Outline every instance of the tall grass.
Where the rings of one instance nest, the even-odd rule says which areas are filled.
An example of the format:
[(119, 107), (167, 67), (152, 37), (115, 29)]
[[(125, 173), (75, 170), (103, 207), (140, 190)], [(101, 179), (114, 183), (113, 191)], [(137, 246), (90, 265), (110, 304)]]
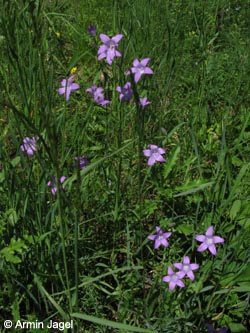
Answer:
[[(0, 105), (0, 189), (1, 193), (0, 254), (1, 283), (0, 302), (0, 326), (2, 332), (7, 332), (3, 325), (4, 320), (54, 322), (74, 320), (73, 332), (204, 332), (206, 322), (216, 327), (227, 327), (233, 332), (246, 332), (249, 328), (249, 260), (250, 221), (249, 214), (249, 29), (248, 24), (249, 2), (239, 3), (233, 0), (191, 1), (135, 0), (111, 1), (15, 1), (0, 1)], [(162, 279), (173, 263), (182, 261), (184, 255), (200, 265), (193, 282), (185, 280), (186, 287), (170, 291)], [(119, 46), (122, 57), (115, 59), (110, 67), (105, 60), (97, 61), (100, 32), (109, 35), (124, 34)], [(194, 235), (204, 233), (211, 224), (215, 226), (216, 233), (225, 239), (225, 243), (217, 246), (217, 255), (213, 256), (208, 252), (198, 253)], [(125, 72), (132, 67), (133, 59), (150, 58), (149, 66), (154, 70), (153, 76), (145, 75), (136, 85), (132, 75), (125, 76)], [(166, 162), (149, 167), (142, 150), (147, 148), (148, 144), (155, 144), (166, 149)], [(68, 77), (76, 65), (76, 80), (81, 89), (71, 93), (68, 103), (57, 91), (61, 80)], [(154, 232), (156, 226), (172, 233), (167, 248), (154, 249), (147, 237)], [(95, 84), (103, 88), (105, 97), (112, 102), (105, 107), (97, 106), (85, 90)], [(20, 150), (24, 137), (38, 137), (38, 148), (33, 157)], [(134, 94), (132, 101), (120, 101), (116, 86), (123, 86), (127, 81), (131, 82)], [(82, 171), (76, 162), (75, 157), (86, 155), (91, 162)], [(57, 192), (54, 196), (47, 184), (55, 175)], [(97, 28), (97, 36), (91, 37), (86, 28), (91, 24)], [(145, 96), (152, 103), (143, 109), (138, 99)], [(64, 183), (60, 183), (60, 176), (68, 177)]]

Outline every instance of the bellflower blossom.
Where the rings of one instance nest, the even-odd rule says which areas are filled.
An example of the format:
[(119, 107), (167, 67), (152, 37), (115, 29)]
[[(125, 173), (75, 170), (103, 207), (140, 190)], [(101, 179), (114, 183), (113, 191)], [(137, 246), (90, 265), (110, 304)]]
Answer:
[(28, 156), (33, 156), (35, 152), (37, 149), (37, 145), (36, 141), (40, 138), (36, 137), (28, 138), (30, 137), (26, 137), (24, 138), (23, 139), (23, 145), (20, 146), (21, 151), (26, 152)]
[(87, 156), (78, 157), (78, 156), (74, 158), (78, 163), (80, 168), (80, 169), (84, 169), (89, 163), (89, 161), (87, 157)]
[(167, 240), (171, 235), (172, 234), (171, 232), (163, 233), (163, 232), (160, 227), (157, 226), (156, 229), (156, 234), (149, 235), (148, 238), (150, 240), (151, 240), (155, 241), (154, 248), (156, 249), (160, 247), (160, 245), (164, 245), (162, 246), (167, 247), (169, 246), (169, 244)]
[[(51, 187), (51, 191), (52, 195), (55, 195), (57, 191), (56, 178), (54, 175), (51, 180), (47, 182), (47, 186)], [(65, 176), (61, 176), (60, 179), (60, 183), (62, 184), (66, 179), (66, 177)], [(61, 188), (64, 190), (65, 188), (62, 186)]]
[(217, 253), (215, 245), (217, 243), (223, 243), (224, 241), (224, 239), (218, 236), (213, 236), (213, 232), (214, 232), (213, 228), (212, 224), (207, 230), (205, 234), (206, 235), (198, 235), (194, 238), (198, 241), (203, 243), (198, 247), (197, 251), (200, 252), (202, 252), (206, 250), (207, 249), (214, 255), (218, 254)]
[(103, 88), (99, 87), (98, 87), (95, 85), (92, 86), (85, 91), (91, 93), (95, 102), (99, 105), (104, 106), (106, 105), (111, 102), (109, 100), (105, 100), (103, 93)]
[(121, 87), (119, 86), (116, 88), (116, 92), (117, 90), (120, 94), (120, 98), (119, 96), (120, 101), (123, 101), (125, 99), (129, 101), (131, 98), (133, 94), (133, 90), (131, 88), (131, 84), (132, 83), (128, 82), (123, 86), (125, 87)]
[(148, 164), (150, 166), (151, 166), (156, 162), (161, 162), (161, 163), (166, 161), (162, 156), (164, 153), (165, 155), (165, 149), (161, 148), (160, 148), (156, 145), (150, 144), (148, 147), (150, 148), (146, 150), (143, 150), (144, 156), (145, 156), (149, 157)]
[(111, 65), (113, 61), (114, 57), (121, 57), (121, 54), (118, 50), (117, 52), (118, 42), (123, 38), (123, 34), (119, 34), (111, 38), (104, 34), (100, 34), (100, 38), (101, 40), (104, 44), (100, 46), (99, 50), (98, 51), (98, 60), (104, 59), (105, 57), (109, 65)]
[(126, 72), (126, 75), (128, 75), (132, 73), (134, 74), (134, 80), (137, 84), (143, 74), (147, 74), (151, 75), (153, 74), (153, 70), (151, 68), (147, 67), (147, 63), (149, 62), (150, 58), (145, 58), (140, 61), (137, 59), (136, 58), (133, 62), (133, 66), (130, 70)]
[(165, 282), (169, 283), (169, 289), (172, 291), (176, 286), (176, 285), (182, 288), (185, 287), (185, 286), (182, 280), (181, 280), (185, 275), (185, 273), (181, 271), (177, 272), (174, 272), (171, 267), (168, 267), (168, 275), (163, 277), (163, 282)]
[(95, 26), (91, 25), (87, 28), (88, 33), (93, 37), (97, 36), (96, 35), (96, 30), (97, 30)]
[(152, 103), (148, 101), (147, 98), (148, 97), (144, 97), (139, 99), (140, 100), (140, 104), (142, 108), (143, 110), (144, 108), (144, 107)]
[(70, 96), (71, 92), (79, 89), (80, 87), (79, 85), (73, 82), (76, 75), (73, 75), (68, 78), (69, 79), (64, 79), (61, 81), (61, 85), (62, 87), (58, 89), (58, 92), (60, 95), (65, 94), (66, 98), (66, 101), (68, 101)]
[(178, 269), (179, 269), (179, 271), (184, 273), (184, 277), (186, 275), (193, 281), (195, 278), (193, 272), (193, 270), (197, 270), (199, 267), (199, 265), (194, 263), (195, 264), (190, 264), (190, 260), (188, 256), (185, 256), (183, 260), (183, 263), (174, 263), (174, 267)]

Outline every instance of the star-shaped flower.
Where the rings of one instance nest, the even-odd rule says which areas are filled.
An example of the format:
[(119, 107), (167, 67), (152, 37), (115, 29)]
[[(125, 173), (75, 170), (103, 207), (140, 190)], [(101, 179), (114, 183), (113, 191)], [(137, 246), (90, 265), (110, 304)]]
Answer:
[(151, 166), (157, 162), (161, 162), (161, 163), (166, 161), (162, 156), (164, 153), (165, 155), (165, 149), (161, 148), (160, 148), (156, 145), (150, 144), (149, 147), (150, 149), (143, 150), (144, 156), (145, 156), (149, 157), (148, 164), (150, 166)]
[(87, 157), (88, 156), (84, 156), (78, 157), (77, 155), (74, 159), (76, 160), (78, 164), (80, 169), (84, 169), (89, 163), (89, 161)]
[(87, 92), (91, 93), (95, 102), (99, 105), (104, 106), (110, 103), (110, 101), (105, 99), (103, 92), (103, 88), (99, 87), (98, 87), (95, 85), (93, 85), (93, 86), (87, 89), (86, 88), (86, 93)]
[(215, 245), (217, 243), (223, 243), (224, 241), (224, 239), (218, 236), (213, 236), (213, 234), (214, 230), (212, 224), (207, 230), (205, 234), (206, 235), (198, 235), (194, 238), (198, 241), (203, 243), (198, 247), (197, 251), (200, 252), (202, 252), (206, 250), (207, 249), (214, 255), (218, 254), (217, 253)]
[(168, 244), (167, 238), (169, 238), (170, 237), (172, 233), (171, 232), (163, 233), (163, 232), (160, 227), (157, 226), (156, 229), (156, 234), (149, 235), (148, 238), (150, 240), (151, 240), (155, 241), (154, 248), (156, 249), (160, 247), (160, 245), (163, 245), (164, 247), (168, 247), (169, 243)]
[(103, 43), (104, 44), (100, 46), (98, 52), (98, 60), (104, 59), (105, 57), (109, 65), (111, 65), (113, 61), (114, 57), (121, 57), (121, 54), (117, 49), (119, 41), (123, 38), (123, 34), (119, 34), (111, 38), (104, 34), (100, 34), (100, 38)]
[(97, 30), (95, 26), (91, 25), (87, 28), (88, 33), (93, 37), (96, 36), (96, 30)]
[(152, 103), (148, 101), (147, 98), (148, 97), (144, 97), (139, 99), (140, 100), (140, 104), (142, 108), (143, 110), (144, 108), (144, 107)]
[(73, 82), (76, 75), (72, 75), (67, 79), (63, 79), (61, 82), (62, 87), (58, 89), (58, 92), (60, 95), (65, 94), (66, 98), (66, 101), (68, 101), (70, 96), (71, 92), (79, 89), (80, 87), (79, 85)]
[(197, 270), (199, 267), (199, 265), (194, 263), (192, 264), (190, 264), (190, 258), (187, 256), (185, 256), (183, 260), (183, 263), (174, 263), (174, 267), (175, 267), (181, 271), (179, 272), (183, 272), (185, 277), (186, 274), (192, 281), (195, 279), (193, 272), (193, 270)]
[(121, 102), (122, 101), (125, 99), (129, 101), (131, 98), (133, 94), (133, 90), (131, 88), (131, 84), (132, 83), (128, 82), (123, 86), (125, 87), (120, 87), (119, 85), (116, 89), (120, 94), (119, 98)]
[(183, 272), (174, 272), (171, 267), (168, 267), (168, 275), (163, 277), (163, 282), (165, 282), (169, 283), (169, 289), (172, 291), (176, 286), (176, 285), (182, 288), (185, 287), (185, 286), (182, 280), (181, 280), (185, 275), (185, 273)]
[(127, 74), (130, 74), (132, 72), (134, 75), (135, 73), (134, 78), (135, 82), (138, 83), (142, 75), (147, 74), (151, 75), (153, 74), (153, 70), (151, 68), (147, 67), (147, 63), (149, 62), (150, 58), (144, 58), (144, 59), (140, 61), (137, 59), (136, 58), (133, 62), (133, 66), (130, 71), (127, 72)]

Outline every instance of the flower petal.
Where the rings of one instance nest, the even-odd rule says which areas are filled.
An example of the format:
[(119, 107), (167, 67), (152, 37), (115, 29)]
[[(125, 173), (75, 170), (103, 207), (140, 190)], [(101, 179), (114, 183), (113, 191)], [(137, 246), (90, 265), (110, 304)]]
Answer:
[(80, 89), (80, 85), (75, 83), (72, 83), (70, 87), (71, 91), (77, 90)]
[(189, 280), (193, 280), (192, 281), (196, 278), (195, 277), (192, 271), (188, 271), (186, 275), (191, 279)]
[(149, 235), (148, 238), (149, 240), (153, 240), (154, 241), (157, 236), (158, 235)]
[(151, 150), (143, 150), (143, 151), (144, 156), (148, 156), (147, 157), (151, 156)]
[(164, 281), (162, 282), (168, 282), (166, 283), (170, 282), (170, 277), (168, 276), (164, 276), (162, 280)]
[(206, 250), (208, 247), (209, 246), (205, 243), (203, 243), (198, 247), (197, 251), (200, 252), (202, 252)]
[(168, 275), (173, 275), (174, 273), (172, 268), (170, 267), (168, 267)]
[(213, 238), (213, 242), (216, 243), (223, 243), (224, 241), (224, 239), (218, 236), (214, 236)]
[(183, 263), (184, 264), (190, 264), (190, 258), (188, 256), (184, 256)]
[(150, 157), (148, 161), (148, 165), (151, 166), (154, 164), (155, 164), (156, 161), (154, 156), (153, 155), (151, 156)]
[(214, 244), (210, 244), (208, 247), (209, 251), (214, 255), (218, 254), (217, 253), (217, 252), (216, 248)]
[(182, 270), (183, 266), (183, 264), (181, 263), (174, 263), (174, 267), (180, 270)]
[(166, 160), (160, 155), (158, 155), (155, 159), (157, 160), (155, 161), (162, 162), (166, 162)]
[(197, 264), (190, 264), (190, 268), (191, 270), (195, 270), (199, 269), (199, 265)]
[(121, 34), (119, 34), (111, 38), (115, 43), (118, 43), (124, 36)]
[(147, 67), (144, 69), (144, 73), (147, 74), (151, 74), (149, 75), (154, 74), (153, 70), (151, 68)]
[(107, 35), (103, 34), (99, 34), (101, 35), (99, 36), (101, 40), (103, 43), (107, 43), (110, 39)]
[(177, 283), (172, 281), (170, 281), (169, 285), (169, 289), (172, 291), (175, 287)]
[(213, 232), (214, 232), (212, 224), (207, 230), (205, 234), (205, 235), (209, 237), (213, 236)]
[(141, 73), (140, 72), (136, 72), (138, 73), (135, 73), (134, 79), (137, 84), (138, 82), (139, 81), (141, 77)]
[(144, 66), (146, 66), (150, 59), (151, 58), (145, 58), (141, 60), (141, 64)]
[(199, 241), (200, 242), (204, 242), (206, 238), (204, 235), (197, 235), (196, 237), (195, 235), (195, 240)]
[(65, 87), (61, 88), (60, 89), (59, 87), (58, 92), (60, 95), (65, 94)]
[(135, 59), (133, 62), (133, 66), (136, 67), (140, 64), (138, 59)]
[(182, 288), (186, 287), (185, 286), (185, 285), (181, 280), (177, 280), (179, 281), (176, 281), (176, 285), (177, 285)]

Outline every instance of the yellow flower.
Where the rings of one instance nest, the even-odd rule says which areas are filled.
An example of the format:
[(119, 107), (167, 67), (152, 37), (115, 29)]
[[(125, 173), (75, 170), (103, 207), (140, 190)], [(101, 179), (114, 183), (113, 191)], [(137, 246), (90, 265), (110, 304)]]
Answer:
[(57, 37), (58, 38), (60, 38), (61, 35), (60, 32), (56, 31), (55, 34)]
[(74, 75), (72, 74), (76, 73), (77, 69), (77, 66), (73, 67), (70, 71), (70, 75)]

